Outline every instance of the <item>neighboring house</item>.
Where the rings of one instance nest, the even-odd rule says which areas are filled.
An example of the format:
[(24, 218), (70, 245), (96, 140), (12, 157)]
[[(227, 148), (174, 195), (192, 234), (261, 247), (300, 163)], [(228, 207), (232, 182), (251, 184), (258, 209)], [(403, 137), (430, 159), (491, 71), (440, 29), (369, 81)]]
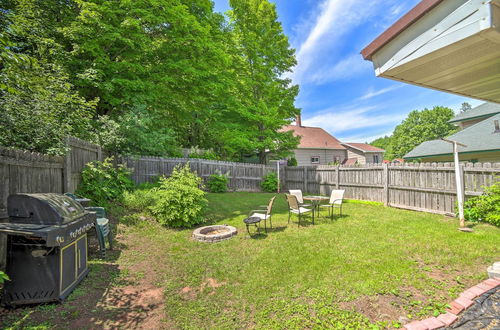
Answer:
[(382, 163), (384, 156), (385, 150), (379, 148), (368, 144), (360, 143), (354, 143), (348, 142), (350, 143), (341, 143), (346, 148), (347, 152), (347, 158), (350, 160), (355, 158), (357, 164), (378, 163)]
[(294, 155), (297, 160), (297, 166), (318, 165), (326, 165), (334, 163), (343, 164), (353, 164), (357, 163), (362, 164), (375, 162), (382, 163), (384, 150), (362, 143), (343, 143), (320, 127), (310, 127), (302, 126), (300, 116), (297, 116), (296, 125), (288, 125), (283, 127), (281, 131), (293, 131), (294, 136), (300, 136), (300, 142), (298, 146), (294, 151)]
[[(447, 138), (447, 139), (459, 142), (467, 146), (467, 147), (458, 146), (460, 160), (474, 162), (500, 162), (500, 104), (486, 103), (461, 114), (449, 121), (459, 127), (460, 131)], [(420, 160), (426, 162), (453, 162), (453, 148), (450, 143), (440, 140), (425, 141), (403, 157), (406, 160)]]
[(301, 126), (301, 120), (299, 115), (296, 121), (296, 125), (288, 125), (283, 127), (281, 131), (293, 131), (294, 136), (300, 136), (300, 142), (297, 149), (294, 150), (295, 157), (297, 160), (297, 166), (314, 165), (326, 165), (330, 163), (336, 162), (340, 163), (347, 159), (347, 153), (346, 148), (342, 145), (340, 141), (321, 128), (317, 127), (309, 127)]

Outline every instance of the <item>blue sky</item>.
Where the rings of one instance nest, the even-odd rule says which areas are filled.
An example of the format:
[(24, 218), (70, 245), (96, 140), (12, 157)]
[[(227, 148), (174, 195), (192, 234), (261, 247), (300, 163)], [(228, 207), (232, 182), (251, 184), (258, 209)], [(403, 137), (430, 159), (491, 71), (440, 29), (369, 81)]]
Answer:
[[(457, 111), (463, 102), (468, 102), (474, 106), (481, 105), (480, 101), (376, 77), (371, 62), (365, 61), (359, 53), (369, 43), (420, 1), (417, 0), (273, 0), (276, 5), (280, 20), (293, 48), (295, 48), (298, 63), (291, 76), (294, 82), (300, 86), (300, 92), (295, 105), (302, 109), (302, 123), (306, 126), (318, 126), (345, 142), (370, 142), (379, 137), (391, 134), (395, 126), (401, 122), (409, 112), (416, 109), (431, 108), (436, 105), (447, 106)], [(223, 12), (229, 9), (228, 0), (215, 0), (215, 10)]]

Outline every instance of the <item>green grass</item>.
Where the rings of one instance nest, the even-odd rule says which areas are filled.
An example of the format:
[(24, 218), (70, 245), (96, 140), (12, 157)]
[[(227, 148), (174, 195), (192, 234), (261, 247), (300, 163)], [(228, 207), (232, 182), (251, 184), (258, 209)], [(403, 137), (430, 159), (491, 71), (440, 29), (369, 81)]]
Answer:
[[(234, 225), (240, 233), (232, 239), (214, 244), (197, 242), (190, 239), (192, 230), (171, 230), (147, 221), (129, 221), (139, 216), (126, 217), (120, 227), (123, 232), (143, 240), (145, 253), (123, 253), (119, 263), (131, 265), (140, 261), (151, 260), (152, 268), (160, 277), (159, 284), (165, 288), (166, 315), (173, 326), (185, 328), (340, 328), (398, 327), (396, 314), (377, 317), (366, 314), (361, 306), (367, 302), (383, 298), (397, 311), (410, 318), (422, 318), (443, 310), (443, 306), (465, 288), (485, 277), (485, 267), (500, 256), (500, 229), (487, 225), (476, 225), (474, 233), (463, 233), (457, 230), (458, 220), (437, 215), (394, 209), (371, 203), (345, 203), (344, 216), (332, 221), (323, 217), (316, 220), (316, 225), (309, 224), (299, 228), (295, 216), (289, 225), (286, 203), (283, 196), (277, 197), (273, 215), (273, 229), (266, 234), (249, 237), (242, 221), (249, 210), (267, 203), (272, 194), (242, 193), (208, 194), (209, 204), (207, 219), (213, 223)], [(215, 279), (221, 286), (211, 287), (206, 285), (208, 278)], [(191, 293), (186, 295), (180, 291), (184, 288)]]

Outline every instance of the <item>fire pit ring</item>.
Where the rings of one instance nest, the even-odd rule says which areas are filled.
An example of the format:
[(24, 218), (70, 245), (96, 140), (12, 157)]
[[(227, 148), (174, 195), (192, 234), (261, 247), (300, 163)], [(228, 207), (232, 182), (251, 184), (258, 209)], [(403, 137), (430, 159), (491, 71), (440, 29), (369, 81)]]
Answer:
[(198, 228), (194, 231), (192, 235), (193, 239), (204, 242), (216, 242), (224, 240), (229, 239), (237, 234), (237, 230), (235, 227), (226, 225), (212, 225), (210, 226), (206, 226)]

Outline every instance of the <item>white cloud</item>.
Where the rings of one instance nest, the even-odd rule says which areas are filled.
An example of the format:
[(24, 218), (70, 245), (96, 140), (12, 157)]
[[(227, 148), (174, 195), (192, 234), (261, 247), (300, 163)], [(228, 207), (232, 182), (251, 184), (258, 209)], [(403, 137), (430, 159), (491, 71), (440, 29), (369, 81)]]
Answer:
[(312, 118), (303, 119), (303, 124), (306, 126), (312, 126), (321, 127), (333, 135), (343, 132), (365, 128), (370, 128), (397, 124), (405, 115), (393, 115), (377, 114), (372, 111), (380, 107), (374, 106), (369, 106), (367, 107), (344, 109), (342, 110), (333, 108), (322, 111), (316, 114)]
[(393, 133), (392, 129), (391, 131), (387, 131), (384, 133), (369, 136), (360, 134), (362, 135), (346, 136), (347, 137), (342, 136), (338, 136), (338, 137), (342, 142), (367, 143), (365, 142), (370, 143), (377, 139), (385, 136), (389, 136)]
[[(365, 1), (363, 0), (324, 0), (319, 7), (315, 17), (311, 18), (313, 22), (301, 44), (297, 46), (297, 58), (298, 64), (291, 75), (295, 83), (308, 82), (323, 83), (333, 79), (339, 79), (339, 72), (345, 76), (342, 77), (348, 77), (346, 68), (349, 63), (350, 69), (357, 71), (349, 74), (349, 77), (362, 71), (358, 67), (359, 65), (363, 66), (363, 60), (358, 54), (350, 56), (339, 61), (335, 56), (335, 49), (341, 37), (348, 32), (354, 29), (366, 19), (374, 14), (382, 0)], [(324, 73), (327, 67), (332, 67), (327, 73)]]
[(383, 89), (375, 90), (372, 88), (371, 88), (363, 95), (358, 99), (360, 100), (365, 100), (370, 99), (377, 96), (393, 91), (402, 87), (404, 87), (404, 85), (393, 85)]
[(320, 69), (311, 74), (308, 78), (309, 81), (317, 84), (321, 84), (338, 80), (343, 79), (349, 78), (357, 75), (363, 72), (372, 70), (372, 66), (368, 62), (364, 62), (359, 54), (354, 54), (344, 58), (338, 62), (333, 65), (327, 66)]

